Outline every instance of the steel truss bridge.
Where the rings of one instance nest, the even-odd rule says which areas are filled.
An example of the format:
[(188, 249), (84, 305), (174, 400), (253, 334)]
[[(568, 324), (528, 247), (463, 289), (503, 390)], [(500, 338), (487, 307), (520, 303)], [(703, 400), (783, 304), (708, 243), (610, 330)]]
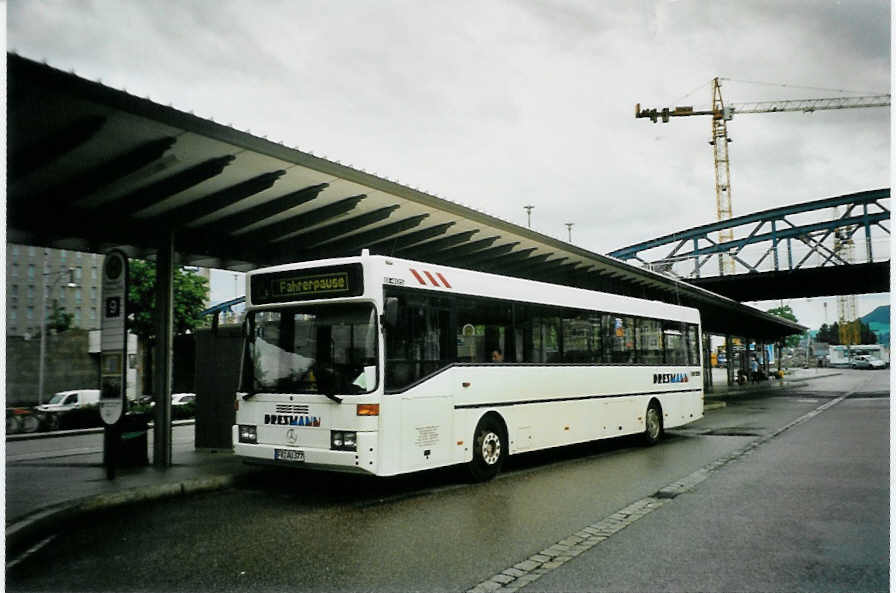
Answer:
[[(608, 255), (659, 272), (668, 274), (739, 301), (888, 292), (890, 257), (889, 203), (890, 187), (817, 200), (763, 211), (685, 230), (616, 250)], [(724, 254), (735, 262), (735, 274), (724, 274), (721, 261)], [(722, 242), (713, 238), (723, 231), (733, 231), (738, 238)]]

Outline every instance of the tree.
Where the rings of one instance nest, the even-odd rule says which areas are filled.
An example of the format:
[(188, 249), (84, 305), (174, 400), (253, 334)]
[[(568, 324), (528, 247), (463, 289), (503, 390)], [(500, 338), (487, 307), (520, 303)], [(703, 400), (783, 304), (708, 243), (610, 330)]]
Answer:
[[(834, 345), (840, 345), (842, 342), (840, 334), (840, 326), (838, 322), (835, 322), (831, 325), (823, 324), (820, 329), (816, 337), (817, 341), (824, 342)], [(860, 320), (850, 322), (858, 325), (859, 344), (874, 344), (878, 343), (877, 335), (870, 329), (869, 325)]]
[(46, 324), (47, 330), (60, 333), (73, 327), (74, 314), (66, 313), (64, 307), (60, 307), (57, 301), (54, 299), (52, 306), (52, 311), (48, 316)]
[(836, 322), (830, 326), (827, 324), (822, 324), (816, 336), (816, 341), (827, 343), (833, 345), (837, 345), (840, 343), (839, 332), (839, 324)]
[[(157, 309), (155, 296), (156, 278), (156, 268), (155, 263), (131, 259), (129, 263), (129, 285), (127, 299), (128, 318), (127, 323), (128, 330), (138, 336), (139, 346), (143, 353), (143, 393), (152, 392), (150, 385), (151, 351), (156, 338)], [(200, 326), (203, 320), (199, 313), (205, 308), (209, 291), (207, 279), (192, 272), (175, 267), (173, 282), (174, 301), (173, 306), (173, 325), (175, 334), (184, 334)]]
[(872, 331), (869, 325), (860, 320), (855, 321), (860, 324), (860, 344), (878, 344), (878, 339), (877, 335)]
[[(797, 323), (799, 321), (788, 304), (767, 310), (766, 312)], [(786, 345), (789, 347), (798, 347), (801, 337), (800, 335), (791, 335), (786, 338)]]
[[(154, 263), (131, 259), (129, 263), (129, 287), (127, 305), (129, 314), (127, 324), (128, 330), (143, 339), (155, 340), (157, 310), (155, 299), (156, 271)], [(192, 272), (176, 268), (174, 272), (174, 301), (173, 306), (175, 334), (183, 334), (200, 326), (203, 320), (199, 314), (205, 308), (209, 290), (207, 279)]]

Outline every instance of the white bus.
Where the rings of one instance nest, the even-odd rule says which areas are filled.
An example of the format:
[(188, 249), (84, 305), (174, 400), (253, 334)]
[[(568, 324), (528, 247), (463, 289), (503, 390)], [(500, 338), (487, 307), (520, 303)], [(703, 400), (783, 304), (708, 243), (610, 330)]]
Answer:
[(693, 421), (703, 416), (702, 352), (699, 311), (664, 303), (370, 254), (365, 251), (361, 256), (299, 263), (257, 270), (247, 275), (246, 339), (233, 436), (235, 454), (257, 461), (366, 473), (383, 476), (465, 463), (476, 480), (494, 477), (508, 455), (622, 435), (642, 434), (649, 445), (660, 439), (663, 430)]

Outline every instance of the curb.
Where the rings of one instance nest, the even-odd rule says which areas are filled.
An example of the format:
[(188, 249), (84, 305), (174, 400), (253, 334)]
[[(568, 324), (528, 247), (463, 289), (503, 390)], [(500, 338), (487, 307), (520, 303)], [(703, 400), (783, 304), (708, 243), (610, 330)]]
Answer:
[[(7, 442), (14, 441), (22, 441), (51, 438), (55, 438), (104, 433), (105, 427), (95, 427), (93, 428), (65, 430), (48, 432), (38, 432), (19, 434), (9, 434), (5, 437)], [(195, 419), (184, 419), (182, 420), (176, 420), (172, 421), (172, 426), (182, 426), (195, 424)], [(154, 428), (154, 424), (151, 420), (147, 425), (149, 429)]]
[(6, 526), (6, 543), (7, 557), (37, 540), (48, 531), (59, 531), (71, 523), (91, 513), (147, 501), (160, 500), (182, 496), (231, 488), (247, 479), (247, 474), (228, 474), (222, 475), (191, 479), (165, 484), (137, 487), (117, 492), (87, 496), (73, 501), (55, 504), (33, 512), (11, 523)]

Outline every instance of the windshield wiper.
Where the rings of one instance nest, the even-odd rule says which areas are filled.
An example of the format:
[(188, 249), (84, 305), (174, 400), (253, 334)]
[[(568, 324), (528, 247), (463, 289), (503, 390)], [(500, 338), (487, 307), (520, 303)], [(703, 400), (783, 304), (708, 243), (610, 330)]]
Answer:
[(335, 393), (325, 392), (320, 392), (324, 395), (337, 403), (342, 403), (342, 398), (338, 397)]

